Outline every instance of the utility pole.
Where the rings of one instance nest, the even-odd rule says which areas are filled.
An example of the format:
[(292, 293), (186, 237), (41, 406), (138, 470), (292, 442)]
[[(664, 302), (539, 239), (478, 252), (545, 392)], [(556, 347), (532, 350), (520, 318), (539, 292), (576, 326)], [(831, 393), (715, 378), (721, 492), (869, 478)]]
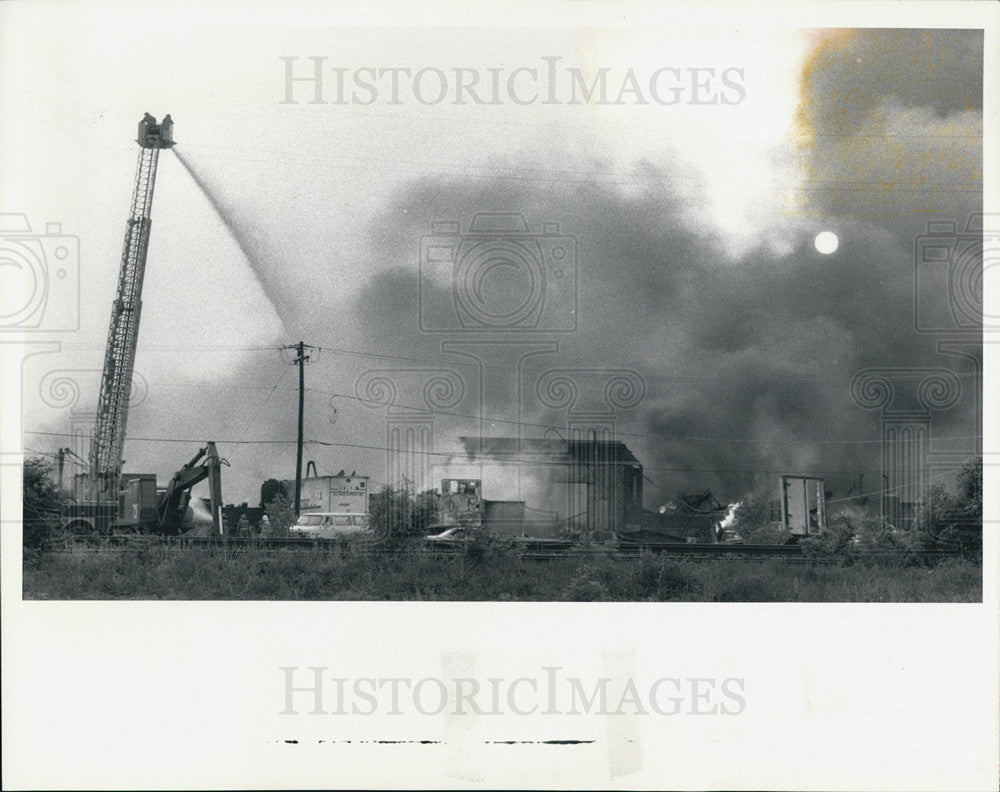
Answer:
[(305, 354), (305, 349), (314, 349), (300, 340), (296, 345), (285, 347), (296, 351), (296, 357), (292, 363), (299, 366), (298, 430), (297, 443), (297, 452), (295, 498), (294, 506), (296, 517), (300, 512), (303, 448), (304, 438), (304, 366), (311, 356)]

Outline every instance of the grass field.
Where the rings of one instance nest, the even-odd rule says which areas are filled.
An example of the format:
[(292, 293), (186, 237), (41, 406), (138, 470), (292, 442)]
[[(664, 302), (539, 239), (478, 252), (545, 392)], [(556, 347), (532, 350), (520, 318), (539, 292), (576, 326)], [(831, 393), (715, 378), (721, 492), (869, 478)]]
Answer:
[(500, 550), (440, 557), (408, 548), (386, 554), (346, 547), (342, 552), (257, 547), (219, 548), (191, 551), (152, 544), (148, 547), (123, 549), (74, 546), (43, 553), (25, 552), (23, 590), (24, 599), (280, 600), (593, 601), (784, 602), (977, 602), (982, 600), (982, 563), (955, 558), (924, 565), (893, 563), (793, 563), (780, 559), (674, 560), (648, 554), (633, 558), (587, 553), (543, 560), (523, 559), (512, 552)]

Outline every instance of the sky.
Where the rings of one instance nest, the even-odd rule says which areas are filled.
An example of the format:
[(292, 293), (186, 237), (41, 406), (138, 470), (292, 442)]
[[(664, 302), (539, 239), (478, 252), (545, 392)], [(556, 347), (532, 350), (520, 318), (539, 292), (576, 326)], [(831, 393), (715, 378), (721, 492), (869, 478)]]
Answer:
[[(94, 7), (63, 6), (45, 25), (16, 26), (25, 5), (15, 5), (2, 45), (23, 76), (0, 78), (3, 106), (16, 108), (16, 123), (0, 123), (0, 166), (6, 176), (1, 211), (25, 214), (35, 235), (79, 237), (79, 265), (50, 287), (39, 337), (59, 341), (60, 349), (25, 361), (24, 447), (50, 453), (93, 413), (138, 151), (133, 135), (143, 112), (172, 115), (177, 146), (160, 157), (124, 469), (168, 476), (209, 439), (226, 459), (224, 500), (255, 505), (262, 480), (294, 476), (297, 382), (289, 346), (301, 340), (314, 347), (306, 371), (306, 455), (322, 472), (355, 471), (389, 485), (385, 447), (391, 426), (419, 424), (433, 403), (433, 479), (471, 470), (449, 462), (464, 435), (562, 437), (574, 426), (603, 420), (645, 465), (648, 509), (677, 493), (710, 490), (725, 503), (754, 488), (773, 489), (779, 472), (824, 476), (837, 494), (846, 494), (861, 474), (875, 492), (881, 473), (881, 413), (860, 407), (851, 382), (862, 369), (893, 369), (903, 380), (931, 369), (949, 369), (961, 391), (931, 414), (934, 446), (964, 458), (978, 451), (976, 368), (967, 358), (941, 353), (939, 342), (956, 338), (946, 293), (914, 276), (914, 248), (930, 221), (964, 224), (983, 205), (982, 33), (974, 30), (828, 29), (741, 25), (616, 27), (508, 24), (507, 35), (470, 24), (312, 25), (290, 13), (276, 24), (214, 12), (189, 23), (150, 24), (149, 11), (121, 8), (114, 25), (97, 25)], [(511, 241), (522, 267), (483, 268), (462, 281), (433, 252), (463, 239), (470, 268), (477, 266), (472, 219), (506, 214), (527, 224)], [(510, 478), (495, 470), (485, 474), (487, 498), (511, 497)], [(922, 284), (928, 298), (929, 332), (913, 314)], [(823, 232), (836, 234), (836, 251), (820, 253), (814, 239)], [(391, 389), (393, 408), (376, 402)]]

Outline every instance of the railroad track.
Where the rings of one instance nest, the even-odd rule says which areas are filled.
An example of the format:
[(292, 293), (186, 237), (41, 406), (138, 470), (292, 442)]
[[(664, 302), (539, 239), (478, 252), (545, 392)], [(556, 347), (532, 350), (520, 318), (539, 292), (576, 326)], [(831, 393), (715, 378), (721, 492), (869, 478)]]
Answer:
[(638, 555), (645, 551), (671, 556), (711, 558), (741, 556), (795, 558), (803, 558), (803, 548), (798, 545), (770, 545), (724, 544), (666, 543), (643, 543), (619, 542), (616, 546), (616, 551), (622, 555)]
[[(424, 554), (437, 557), (455, 557), (461, 555), (462, 547), (448, 546), (387, 548), (348, 541), (306, 538), (278, 537), (204, 537), (182, 536), (172, 537), (129, 534), (98, 537), (78, 537), (51, 551), (60, 554), (124, 554), (147, 550), (172, 553), (184, 553), (214, 551), (269, 550), (292, 550), (383, 558), (405, 555)], [(891, 560), (906, 557), (929, 559), (956, 556), (957, 552), (942, 550), (904, 551), (856, 551), (849, 556), (822, 556), (806, 553), (801, 545), (775, 545), (618, 542), (614, 547), (585, 548), (581, 547), (548, 549), (532, 547), (520, 548), (522, 558), (533, 560), (598, 557), (638, 558), (647, 553), (678, 560), (716, 560), (738, 558), (763, 560), (778, 559), (801, 563), (826, 563), (852, 559)]]

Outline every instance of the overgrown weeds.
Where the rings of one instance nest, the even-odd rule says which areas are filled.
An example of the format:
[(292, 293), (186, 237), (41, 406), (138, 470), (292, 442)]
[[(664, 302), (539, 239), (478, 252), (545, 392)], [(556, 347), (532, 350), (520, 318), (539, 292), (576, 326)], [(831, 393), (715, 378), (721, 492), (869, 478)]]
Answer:
[(551, 601), (620, 602), (761, 602), (784, 601), (823, 602), (973, 602), (982, 600), (982, 565), (970, 559), (952, 558), (922, 566), (876, 563), (871, 557), (864, 563), (790, 563), (781, 559), (676, 560), (647, 553), (633, 558), (598, 552), (569, 554), (542, 559), (526, 558), (504, 544), (489, 542), (448, 553), (430, 553), (417, 541), (393, 550), (362, 543), (338, 543), (310, 549), (251, 546), (185, 549), (152, 541), (138, 546), (72, 544), (46, 553), (25, 551), (23, 594), (28, 599), (313, 600)]

